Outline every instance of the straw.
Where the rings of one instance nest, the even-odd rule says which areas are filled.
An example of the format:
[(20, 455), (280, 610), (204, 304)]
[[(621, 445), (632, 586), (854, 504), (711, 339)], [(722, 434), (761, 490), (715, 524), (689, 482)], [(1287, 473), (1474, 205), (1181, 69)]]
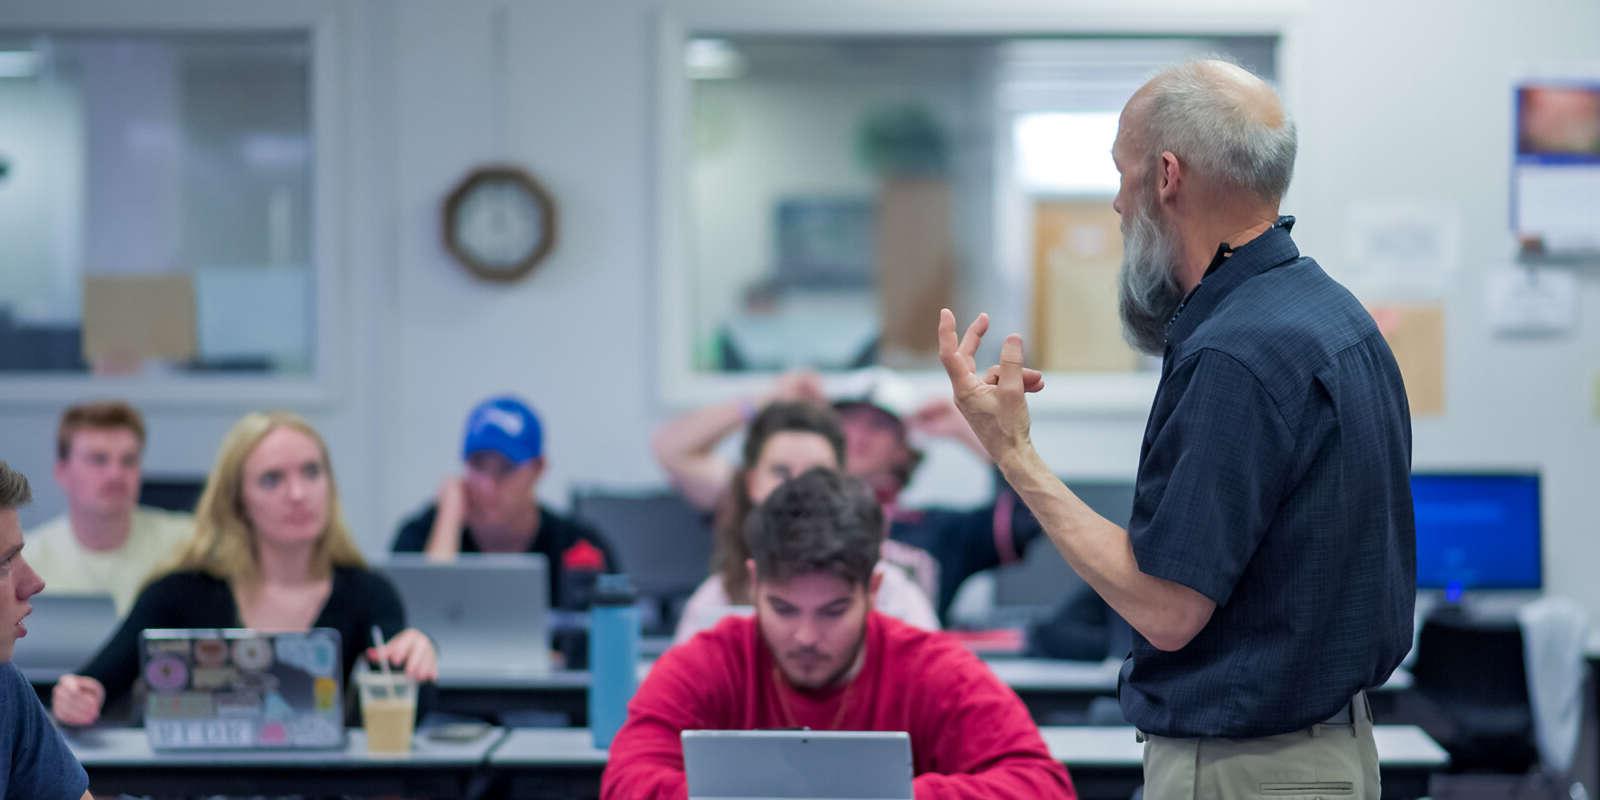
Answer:
[(371, 626), (371, 636), (375, 646), (380, 652), (378, 660), (382, 672), (385, 678), (384, 687), (384, 694), (393, 694), (393, 678), (387, 657), (380, 655), (385, 646), (385, 643), (379, 626), (375, 624)]

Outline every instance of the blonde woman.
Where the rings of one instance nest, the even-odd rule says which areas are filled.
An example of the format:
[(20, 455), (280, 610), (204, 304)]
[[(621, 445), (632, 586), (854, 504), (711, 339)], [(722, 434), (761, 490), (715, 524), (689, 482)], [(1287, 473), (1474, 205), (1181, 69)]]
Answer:
[[(433, 643), (418, 630), (405, 628), (404, 612), (397, 594), (386, 579), (367, 569), (343, 521), (326, 445), (314, 429), (300, 417), (286, 412), (251, 413), (235, 424), (225, 437), (196, 512), (196, 529), (169, 569), (143, 589), (119, 629), (80, 674), (63, 676), (54, 689), (51, 708), (61, 722), (72, 725), (93, 725), (105, 704), (127, 692), (139, 674), (139, 637), (142, 629), (242, 627), (268, 631), (304, 631), (314, 627), (331, 627), (340, 631), (346, 673), (362, 655), (388, 660), (419, 681), (435, 680), (437, 656)], [(373, 624), (383, 630), (387, 643), (382, 653), (367, 647)]]

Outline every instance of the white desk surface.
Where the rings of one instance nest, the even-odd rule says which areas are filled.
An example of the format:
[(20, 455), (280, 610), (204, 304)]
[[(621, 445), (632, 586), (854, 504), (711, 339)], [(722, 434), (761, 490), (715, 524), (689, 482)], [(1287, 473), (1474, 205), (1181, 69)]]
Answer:
[[(593, 747), (591, 735), (587, 729), (517, 729), (511, 731), (490, 756), (490, 763), (523, 766), (600, 766), (606, 764), (607, 752)], [(1143, 745), (1136, 741), (1134, 728), (1127, 726), (1093, 727), (1047, 727), (1039, 729), (1054, 758), (1069, 766), (1078, 765), (1129, 767), (1142, 765)], [(1381, 766), (1443, 767), (1449, 762), (1446, 752), (1418, 727), (1406, 725), (1379, 725), (1373, 729)]]
[[(1108, 695), (1115, 691), (1122, 661), (1085, 662), (1030, 658), (996, 658), (985, 662), (1000, 680), (1017, 691), (1046, 692), (1052, 691), (1104, 693)], [(463, 688), (486, 690), (578, 691), (587, 689), (590, 682), (589, 672), (577, 670), (554, 670), (542, 675), (514, 677), (464, 676), (440, 675), (439, 686), (444, 689)], [(1412, 683), (1411, 674), (1398, 668), (1388, 682), (1376, 691), (1391, 691), (1409, 688)], [(653, 663), (650, 659), (639, 662), (637, 675), (640, 682), (644, 679)]]
[(505, 764), (521, 766), (604, 766), (608, 760), (608, 750), (594, 748), (591, 731), (586, 728), (525, 728), (511, 730), (489, 756), (490, 765)]
[(333, 765), (358, 769), (399, 765), (449, 767), (468, 767), (482, 764), (489, 750), (504, 737), (505, 729), (491, 728), (475, 741), (465, 743), (438, 742), (421, 733), (414, 738), (412, 752), (408, 754), (368, 754), (365, 733), (359, 728), (349, 730), (346, 745), (342, 750), (270, 750), (152, 751), (143, 728), (111, 728), (107, 727), (63, 732), (72, 752), (86, 768), (132, 766), (155, 764), (210, 766), (251, 766), (272, 765), (319, 767)]
[[(1143, 744), (1137, 742), (1134, 729), (1128, 726), (1091, 727), (1083, 726), (1047, 726), (1039, 729), (1053, 756), (1067, 765), (1119, 766), (1142, 763)], [(1377, 725), (1373, 731), (1381, 765), (1395, 767), (1403, 766), (1444, 767), (1448, 762), (1448, 754), (1419, 727), (1408, 725)]]

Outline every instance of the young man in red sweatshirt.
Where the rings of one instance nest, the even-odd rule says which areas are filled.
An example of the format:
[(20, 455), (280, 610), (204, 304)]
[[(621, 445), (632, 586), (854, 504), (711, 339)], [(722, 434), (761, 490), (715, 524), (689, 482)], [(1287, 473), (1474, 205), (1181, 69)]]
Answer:
[(746, 528), (756, 617), (733, 617), (664, 654), (630, 703), (628, 720), (613, 741), (601, 791), (607, 800), (681, 800), (688, 797), (680, 737), (682, 730), (807, 728), (819, 730), (906, 731), (911, 738), (916, 798), (1076, 798), (1067, 770), (1052, 758), (1020, 699), (960, 644), (940, 634), (917, 629), (871, 611), (881, 575), (875, 573), (884, 529), (881, 509), (863, 482), (818, 468), (783, 484), (752, 514)]

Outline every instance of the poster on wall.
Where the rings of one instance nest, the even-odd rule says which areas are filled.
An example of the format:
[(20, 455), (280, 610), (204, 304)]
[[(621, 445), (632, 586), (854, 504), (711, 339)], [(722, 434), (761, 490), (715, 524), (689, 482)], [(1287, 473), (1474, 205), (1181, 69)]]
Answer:
[(1549, 254), (1600, 254), (1600, 68), (1591, 72), (1552, 77), (1523, 78), (1514, 88), (1514, 150), (1511, 177), (1511, 222), (1514, 234), (1525, 248)]

